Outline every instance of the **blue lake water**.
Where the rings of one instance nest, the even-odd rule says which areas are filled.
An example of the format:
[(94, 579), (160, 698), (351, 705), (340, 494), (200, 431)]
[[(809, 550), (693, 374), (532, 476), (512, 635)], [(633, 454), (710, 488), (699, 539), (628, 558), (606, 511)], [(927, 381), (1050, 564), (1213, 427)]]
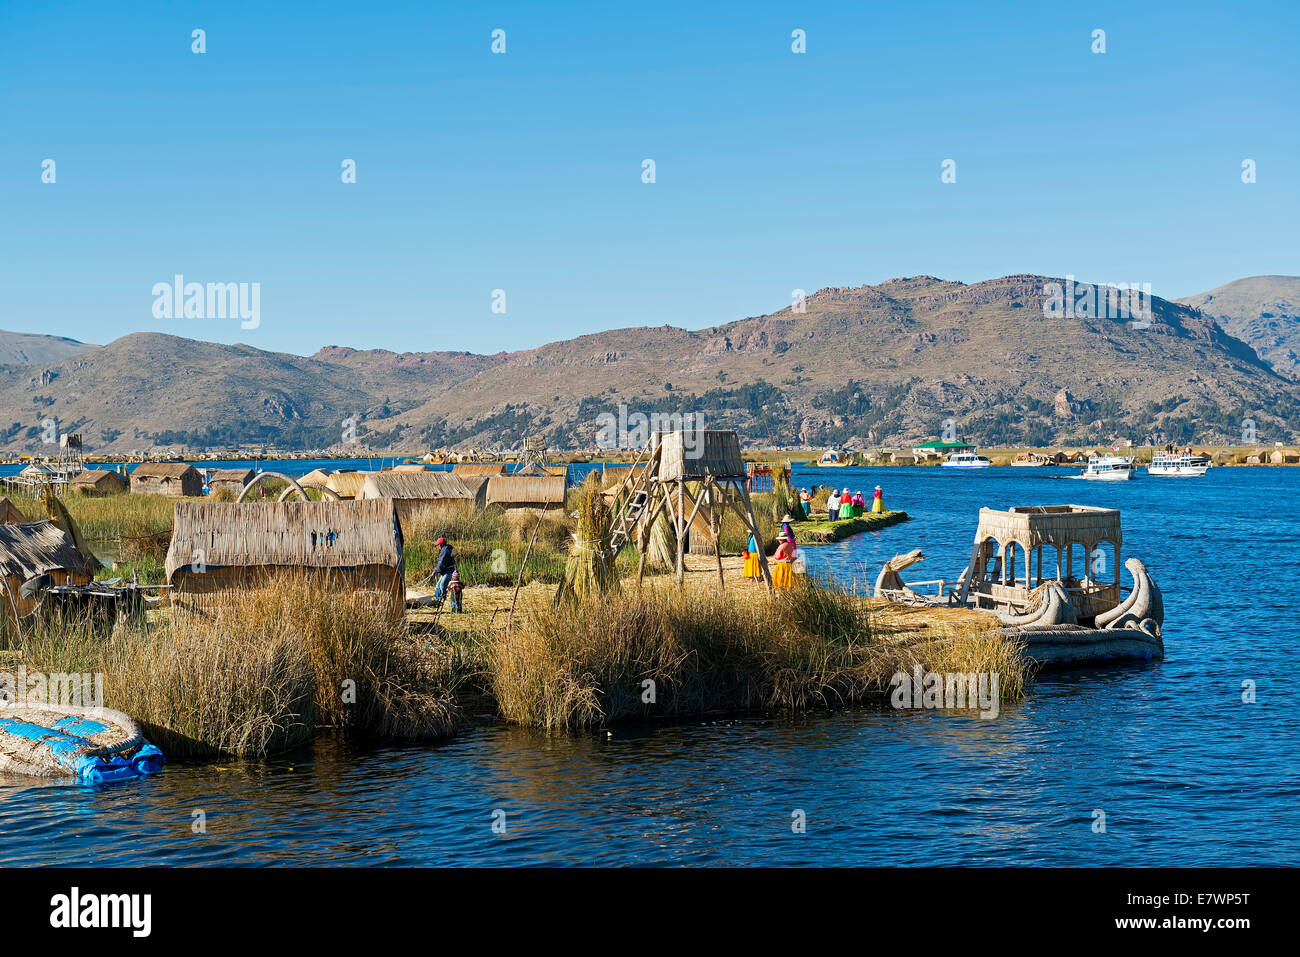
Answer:
[[(865, 583), (891, 555), (921, 546), (928, 557), (908, 578), (956, 578), (968, 556), (979, 506), (1074, 503), (1119, 507), (1124, 521), (1123, 555), (1143, 558), (1166, 595), (1165, 661), (1045, 675), (1032, 683), (1024, 700), (988, 721), (967, 713), (907, 712), (871, 707), (811, 715), (617, 727), (601, 732), (549, 736), (485, 721), (440, 746), (361, 748), (327, 737), (300, 753), (264, 763), (176, 766), (143, 783), (101, 789), (0, 777), (0, 865), (302, 864), (1073, 865), (1293, 865), (1300, 862), (1300, 787), (1294, 659), (1300, 628), (1293, 588), (1300, 575), (1300, 552), (1292, 537), (1300, 469), (1220, 468), (1201, 478), (1152, 478), (1112, 484), (1070, 480), (1073, 469), (796, 469), (796, 485), (822, 481), (869, 492), (879, 482), (889, 507), (907, 509), (913, 521), (806, 553), (811, 565)], [(1256, 681), (1258, 702), (1242, 703), (1242, 681)], [(806, 814), (806, 834), (791, 832), (794, 811)], [(192, 832), (195, 811), (206, 814), (206, 834)], [(492, 830), (497, 810), (504, 811), (505, 834)], [(1097, 810), (1105, 812), (1105, 834), (1093, 831)], [(315, 465), (297, 461), (291, 475)]]

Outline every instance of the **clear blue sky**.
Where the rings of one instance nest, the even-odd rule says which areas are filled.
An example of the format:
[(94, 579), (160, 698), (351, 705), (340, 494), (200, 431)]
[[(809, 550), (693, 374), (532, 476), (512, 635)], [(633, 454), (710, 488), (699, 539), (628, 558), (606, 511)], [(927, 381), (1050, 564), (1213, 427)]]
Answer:
[[(0, 2), (0, 327), (102, 341), (146, 329), (308, 355), (326, 343), (404, 351), (519, 349), (604, 328), (669, 323), (695, 329), (787, 306), (792, 292), (924, 273), (970, 282), (1019, 271), (1151, 284), (1157, 296), (1185, 296), (1250, 274), (1300, 273), (1300, 5), (1289, 3), (719, 3), (581, 4)], [(154, 319), (151, 286), (178, 273), (193, 281), (261, 283), (261, 325), (253, 331), (222, 319)], [(340, 183), (341, 162), (357, 161), (357, 184)], [(507, 53), (490, 53), (493, 29), (506, 30)], [(1257, 183), (1240, 182), (1244, 158), (1257, 161)], [(793, 29), (806, 30), (807, 54), (791, 53)], [(641, 183), (642, 159), (655, 159), (657, 183)], [(940, 182), (941, 162), (957, 161), (957, 183)], [(194, 28), (206, 30), (206, 54), (190, 52)], [(55, 159), (57, 183), (41, 183), (41, 162)], [(506, 314), (490, 312), (495, 288), (506, 290)], [(1090, 52), (1096, 28), (1106, 30), (1106, 54)]]

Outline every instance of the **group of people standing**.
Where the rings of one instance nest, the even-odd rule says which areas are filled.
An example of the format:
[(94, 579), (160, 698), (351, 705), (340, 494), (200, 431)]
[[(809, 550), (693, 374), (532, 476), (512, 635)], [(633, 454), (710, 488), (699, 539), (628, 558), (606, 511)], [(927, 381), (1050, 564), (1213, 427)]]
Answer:
[[(838, 491), (832, 488), (827, 499), (827, 514), (830, 521), (843, 520), (862, 516), (866, 508), (866, 501), (861, 491), (851, 492), (848, 488)], [(881, 513), (885, 511), (881, 486), (877, 485), (873, 494), (872, 513)], [(800, 500), (806, 513), (811, 516), (811, 504), (813, 495), (806, 487), (800, 490)]]

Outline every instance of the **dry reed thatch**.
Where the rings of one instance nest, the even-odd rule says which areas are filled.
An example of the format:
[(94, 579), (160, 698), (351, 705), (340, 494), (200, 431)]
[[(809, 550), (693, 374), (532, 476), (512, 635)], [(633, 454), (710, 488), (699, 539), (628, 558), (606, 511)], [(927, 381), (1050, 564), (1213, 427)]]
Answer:
[(503, 463), (474, 462), (472, 463), (457, 463), (452, 466), (453, 473), (459, 476), (493, 476), (507, 474), (507, 466)]
[(0, 572), (7, 590), (0, 597), (0, 604), (19, 617), (25, 617), (35, 608), (35, 601), (21, 597), (18, 590), (25, 581), (46, 572), (59, 584), (87, 584), (93, 575), (90, 564), (71, 539), (52, 520), (17, 524), (0, 524)]
[(191, 466), (183, 463), (145, 463), (138, 466), (130, 473), (130, 485), (132, 493), (143, 494), (159, 494), (175, 496), (198, 496), (202, 494), (203, 481), (200, 473)]
[(211, 475), (208, 482), (208, 486), (211, 493), (215, 493), (223, 490), (229, 491), (237, 495), (257, 474), (250, 468), (220, 469)]
[(368, 475), (357, 498), (363, 499), (388, 498), (398, 500), (416, 500), (431, 502), (442, 499), (474, 499), (474, 493), (460, 477), (450, 472), (422, 470), (417, 472), (385, 471)]
[(405, 596), (403, 538), (392, 499), (372, 499), (363, 501), (255, 503), (180, 502), (176, 507), (172, 539), (165, 563), (167, 582), (175, 586), (177, 595), (206, 595), (217, 593), (222, 599), (256, 581), (260, 573), (269, 569), (328, 570), (332, 586), (376, 592), (393, 616), (401, 616)]
[(719, 479), (732, 478), (745, 479), (747, 475), (740, 449), (738, 434), (733, 430), (689, 430), (655, 433), (655, 439), (662, 448), (659, 470), (660, 481), (669, 481), (678, 479), (701, 480), (711, 475)]
[(540, 475), (503, 475), (490, 477), (486, 484), (486, 503), (510, 507), (528, 507), (563, 506), (565, 502), (565, 480), (562, 476)]
[(0, 524), (21, 523), (28, 520), (17, 506), (6, 497), (0, 497)]
[(353, 499), (359, 497), (366, 480), (370, 473), (362, 472), (340, 472), (331, 473), (324, 484), (342, 499)]
[(127, 488), (127, 481), (117, 472), (111, 470), (97, 469), (87, 469), (79, 473), (69, 481), (69, 491), (90, 495), (105, 495), (125, 492)]
[(579, 489), (578, 517), (569, 559), (566, 564), (564, 581), (556, 595), (572, 600), (582, 600), (591, 595), (597, 595), (619, 589), (619, 577), (610, 541), (614, 515), (601, 492), (599, 481), (593, 473)]

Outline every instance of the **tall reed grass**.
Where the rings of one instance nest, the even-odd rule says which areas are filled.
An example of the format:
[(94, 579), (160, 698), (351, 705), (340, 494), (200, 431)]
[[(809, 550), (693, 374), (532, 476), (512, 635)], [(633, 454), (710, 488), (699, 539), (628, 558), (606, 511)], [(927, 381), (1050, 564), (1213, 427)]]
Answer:
[(106, 704), (135, 716), (170, 757), (255, 756), (288, 749), (309, 739), (317, 727), (330, 726), (386, 737), (437, 738), (451, 733), (460, 721), (453, 683), (437, 663), (419, 654), (403, 623), (394, 623), (379, 605), (361, 593), (282, 579), (254, 587), (218, 606), (210, 617), (188, 612), (152, 626), (144, 622), (120, 623), (109, 638), (85, 626), (49, 628), (38, 625), (20, 638), (21, 659), (29, 671), (103, 673)]

